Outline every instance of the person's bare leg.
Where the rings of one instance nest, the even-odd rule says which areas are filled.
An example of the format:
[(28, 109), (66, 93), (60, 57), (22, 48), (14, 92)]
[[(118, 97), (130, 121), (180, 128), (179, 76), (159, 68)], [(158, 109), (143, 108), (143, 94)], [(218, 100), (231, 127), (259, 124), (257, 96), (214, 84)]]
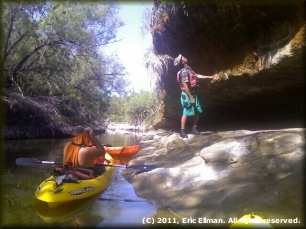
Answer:
[(187, 116), (185, 116), (183, 115), (181, 119), (181, 137), (184, 138), (188, 138), (188, 137), (185, 133), (185, 129), (187, 120)]
[(181, 129), (185, 130), (187, 120), (187, 116), (185, 116), (183, 115), (181, 119)]
[(196, 130), (199, 118), (199, 114), (197, 114), (193, 116), (193, 124), (192, 133), (197, 135), (201, 134), (197, 131), (197, 128)]
[(199, 114), (197, 114), (193, 116), (193, 127), (196, 128), (198, 123), (199, 118)]

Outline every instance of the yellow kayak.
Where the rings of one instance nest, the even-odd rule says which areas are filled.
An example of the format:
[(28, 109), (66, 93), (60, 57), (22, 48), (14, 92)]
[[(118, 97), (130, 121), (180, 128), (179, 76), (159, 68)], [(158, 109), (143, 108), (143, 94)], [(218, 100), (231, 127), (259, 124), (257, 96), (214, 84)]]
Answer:
[(47, 223), (53, 223), (62, 224), (73, 220), (79, 217), (88, 211), (90, 207), (94, 204), (94, 202), (98, 200), (102, 193), (98, 193), (90, 197), (73, 201), (59, 205), (58, 207), (54, 207), (50, 208), (46, 202), (36, 199), (35, 201), (35, 205), (36, 213)]
[(266, 223), (263, 218), (257, 215), (253, 214), (248, 214), (246, 215), (245, 215), (232, 224), (231, 225), (229, 228), (231, 229), (234, 228), (273, 228), (270, 224)]
[[(93, 196), (104, 191), (109, 186), (113, 179), (115, 171), (115, 166), (105, 166), (105, 171), (101, 175), (91, 179), (75, 179), (74, 177), (66, 176), (65, 178), (65, 182), (59, 182), (58, 176), (52, 175), (40, 184), (37, 188), (35, 194), (35, 198), (39, 200), (47, 203), (50, 208), (59, 206), (65, 203), (86, 198)], [(107, 152), (104, 157), (110, 161), (110, 165), (114, 165), (113, 159)], [(67, 177), (69, 178), (67, 181)]]

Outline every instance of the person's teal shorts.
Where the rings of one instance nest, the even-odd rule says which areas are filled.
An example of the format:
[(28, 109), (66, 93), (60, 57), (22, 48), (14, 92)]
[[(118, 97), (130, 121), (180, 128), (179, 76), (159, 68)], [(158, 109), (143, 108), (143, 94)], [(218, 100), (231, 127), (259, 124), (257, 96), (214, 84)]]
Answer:
[(195, 104), (191, 104), (190, 99), (188, 95), (185, 91), (182, 91), (181, 94), (181, 103), (183, 110), (183, 115), (186, 116), (194, 116), (195, 114), (202, 113), (202, 109), (197, 96), (195, 95), (193, 95), (195, 99)]

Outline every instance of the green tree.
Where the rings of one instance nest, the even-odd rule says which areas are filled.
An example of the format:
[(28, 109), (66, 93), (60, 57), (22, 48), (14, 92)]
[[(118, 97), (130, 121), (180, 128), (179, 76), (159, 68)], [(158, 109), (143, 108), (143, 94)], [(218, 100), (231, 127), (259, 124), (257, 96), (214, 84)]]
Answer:
[(118, 16), (118, 6), (114, 3), (104, 1), (79, 3), (75, 1), (39, 1), (34, 3), (25, 1), (3, 1), (2, 19), (4, 30), (4, 44), (1, 51), (4, 58), (4, 65), (5, 87), (12, 90), (17, 90), (25, 96), (47, 95), (52, 96), (60, 96), (62, 103), (68, 106), (72, 105), (90, 111), (95, 115), (101, 114), (109, 105), (111, 93), (115, 91), (120, 94), (124, 93), (124, 89), (127, 85), (127, 81), (124, 77), (125, 70), (121, 63), (113, 57), (107, 56), (103, 53), (103, 46), (116, 41), (116, 30), (124, 24)]
[(140, 29), (140, 33), (143, 39), (144, 38), (150, 33), (151, 12), (152, 9), (150, 7), (146, 7), (143, 11), (142, 14), (142, 18), (140, 19), (141, 25)]
[(127, 101), (126, 97), (114, 96), (112, 96), (111, 99), (110, 107), (108, 111), (109, 112), (108, 121), (113, 122), (127, 122), (127, 119), (125, 113), (126, 113), (127, 105)]
[[(143, 62), (150, 76), (151, 89), (152, 88), (156, 88), (156, 80), (158, 77), (158, 76), (152, 64), (152, 60), (155, 59), (154, 49), (153, 44), (153, 42), (151, 41), (149, 46), (148, 46), (144, 55)], [(140, 32), (141, 30), (141, 36), (145, 39), (149, 37), (147, 36), (151, 36), (150, 30), (151, 18), (151, 11), (152, 11), (151, 7), (146, 7), (143, 12), (142, 15), (142, 17), (140, 21), (141, 23)]]
[(123, 97), (115, 96), (111, 96), (111, 103), (108, 116), (109, 117), (108, 121), (113, 122), (126, 122), (132, 125), (136, 126), (146, 124), (152, 124), (157, 114), (157, 102), (156, 95), (157, 94), (145, 91), (138, 92), (140, 93), (135, 93), (135, 92), (128, 96)]
[(136, 126), (141, 125), (145, 123), (151, 122), (154, 118), (149, 119), (147, 118), (156, 115), (157, 107), (157, 102), (155, 93), (151, 93), (142, 91), (142, 92), (133, 94), (129, 97), (127, 102), (128, 104), (127, 108), (126, 113), (128, 119), (128, 123)]

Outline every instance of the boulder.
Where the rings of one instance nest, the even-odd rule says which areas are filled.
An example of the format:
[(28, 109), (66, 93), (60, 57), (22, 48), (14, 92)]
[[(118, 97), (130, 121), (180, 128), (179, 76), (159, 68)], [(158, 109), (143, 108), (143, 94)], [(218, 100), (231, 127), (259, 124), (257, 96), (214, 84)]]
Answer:
[(129, 164), (151, 164), (159, 167), (147, 172), (136, 171), (129, 169), (125, 170), (121, 173), (133, 186), (137, 195), (152, 202), (161, 208), (168, 208), (176, 215), (182, 218), (186, 217), (197, 218), (222, 218), (226, 221), (232, 217), (238, 217), (255, 212), (265, 218), (275, 218), (292, 219), (298, 217), (301, 223), (305, 223), (303, 194), (303, 184), (305, 152), (305, 140), (304, 129), (292, 129), (249, 131), (242, 130), (226, 132), (215, 132), (210, 135), (200, 136), (190, 135), (189, 140), (183, 140), (186, 144), (178, 144), (177, 134), (172, 134), (163, 139), (159, 139), (149, 148), (141, 150)]

